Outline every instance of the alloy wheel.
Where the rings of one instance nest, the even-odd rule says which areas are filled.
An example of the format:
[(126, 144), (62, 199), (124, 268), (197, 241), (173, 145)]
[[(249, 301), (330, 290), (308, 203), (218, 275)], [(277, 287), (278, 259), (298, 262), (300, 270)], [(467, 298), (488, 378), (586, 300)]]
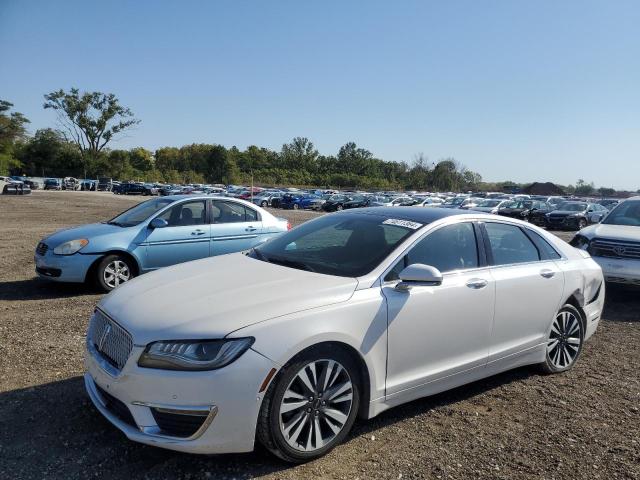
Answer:
[(301, 452), (313, 452), (331, 443), (343, 429), (349, 417), (353, 402), (353, 383), (346, 369), (337, 360), (321, 359), (310, 362), (298, 371), (285, 390), (279, 409), (279, 421), (281, 433), (290, 447)]
[(103, 274), (103, 278), (106, 285), (111, 288), (115, 288), (121, 284), (131, 279), (131, 273), (127, 264), (121, 260), (114, 260), (105, 267)]
[(564, 370), (571, 366), (579, 354), (582, 341), (582, 322), (572, 311), (562, 310), (556, 317), (552, 325), (550, 334), (547, 345), (547, 355), (550, 362), (555, 368)]

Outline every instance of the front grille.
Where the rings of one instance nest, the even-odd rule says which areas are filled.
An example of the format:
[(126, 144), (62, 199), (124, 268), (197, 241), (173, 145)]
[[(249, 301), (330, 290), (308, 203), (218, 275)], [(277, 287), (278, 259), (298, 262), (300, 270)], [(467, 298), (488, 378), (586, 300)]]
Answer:
[(189, 437), (195, 434), (202, 426), (207, 418), (208, 412), (204, 412), (200, 415), (173, 413), (161, 408), (151, 408), (151, 412), (158, 426), (161, 430), (163, 434), (178, 437)]
[(137, 425), (128, 407), (121, 401), (114, 397), (95, 383), (96, 388), (103, 400), (105, 407), (108, 410), (118, 418), (124, 422), (132, 426), (137, 428)]
[(131, 337), (127, 331), (99, 310), (96, 310), (93, 317), (90, 325), (88, 334), (89, 340), (108, 362), (120, 370), (124, 367), (133, 347), (133, 342)]
[(47, 253), (49, 246), (42, 242), (39, 242), (36, 249), (36, 253), (41, 256), (43, 256)]
[(603, 239), (594, 239), (590, 244), (589, 249), (589, 253), (593, 256), (624, 259), (640, 259), (640, 242), (633, 242)]

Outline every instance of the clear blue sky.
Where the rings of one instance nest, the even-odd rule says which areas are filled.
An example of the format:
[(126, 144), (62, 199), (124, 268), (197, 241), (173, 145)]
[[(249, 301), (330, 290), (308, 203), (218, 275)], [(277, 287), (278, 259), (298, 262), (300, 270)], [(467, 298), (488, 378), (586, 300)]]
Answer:
[(252, 144), (278, 149), (294, 136), (308, 136), (323, 154), (334, 154), (346, 141), (354, 141), (384, 160), (409, 161), (421, 151), (432, 160), (451, 156), (490, 180), (575, 182), (579, 178), (618, 188), (640, 188), (640, 1), (396, 1), (374, 2), (336, 1), (109, 1), (105, 2), (0, 0), (0, 98), (9, 100), (32, 121), (31, 131), (56, 124), (53, 112), (42, 110), (43, 93), (72, 86), (115, 93), (142, 121), (142, 125), (112, 147), (143, 146), (150, 149), (201, 142), (243, 147)]

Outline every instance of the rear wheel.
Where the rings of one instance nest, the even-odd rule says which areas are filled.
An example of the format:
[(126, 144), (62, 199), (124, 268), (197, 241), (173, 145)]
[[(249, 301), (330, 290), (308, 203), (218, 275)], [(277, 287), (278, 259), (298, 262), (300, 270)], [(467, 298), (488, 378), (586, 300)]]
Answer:
[(339, 211), (343, 210), (344, 207), (342, 206), (344, 205), (338, 204), (336, 208), (337, 211)]
[(578, 223), (578, 227), (580, 230), (587, 227), (588, 225), (587, 219), (581, 218)]
[(352, 427), (358, 411), (360, 397), (358, 368), (350, 356), (342, 350), (334, 347), (325, 347), (311, 350), (286, 366), (269, 388), (262, 404), (258, 428), (258, 438), (272, 453), (289, 462), (298, 463), (306, 462), (324, 455), (344, 440)]
[(552, 323), (547, 342), (545, 361), (541, 365), (543, 370), (548, 373), (559, 373), (571, 369), (576, 362), (582, 350), (584, 339), (584, 326), (581, 314), (574, 306), (567, 304), (557, 313)]
[(108, 292), (131, 279), (135, 276), (134, 271), (134, 267), (129, 259), (122, 255), (116, 254), (112, 254), (104, 257), (99, 263), (95, 272), (95, 278), (97, 286), (103, 291)]
[(264, 208), (268, 206), (268, 205), (267, 201), (262, 201), (260, 204), (260, 206)]
[(299, 209), (299, 205), (295, 203), (294, 203), (292, 208), (295, 210), (298, 210)]

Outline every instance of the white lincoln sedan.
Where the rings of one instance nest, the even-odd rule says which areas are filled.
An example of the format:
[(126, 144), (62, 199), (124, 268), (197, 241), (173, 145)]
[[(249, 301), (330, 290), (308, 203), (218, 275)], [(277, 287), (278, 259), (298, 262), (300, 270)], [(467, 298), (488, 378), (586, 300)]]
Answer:
[(546, 373), (559, 373), (570, 369), (579, 357), (585, 341), (595, 332), (604, 305), (603, 273), (587, 252), (574, 248), (545, 231), (521, 221), (460, 210), (380, 207), (346, 211), (317, 218), (249, 251), (180, 264), (131, 280), (102, 299), (91, 320), (86, 343), (86, 390), (98, 410), (133, 441), (185, 452), (216, 453), (252, 451), (256, 439), (278, 456), (292, 462), (304, 462), (327, 453), (347, 436), (357, 416), (369, 419), (391, 407), (524, 365), (538, 363)]

